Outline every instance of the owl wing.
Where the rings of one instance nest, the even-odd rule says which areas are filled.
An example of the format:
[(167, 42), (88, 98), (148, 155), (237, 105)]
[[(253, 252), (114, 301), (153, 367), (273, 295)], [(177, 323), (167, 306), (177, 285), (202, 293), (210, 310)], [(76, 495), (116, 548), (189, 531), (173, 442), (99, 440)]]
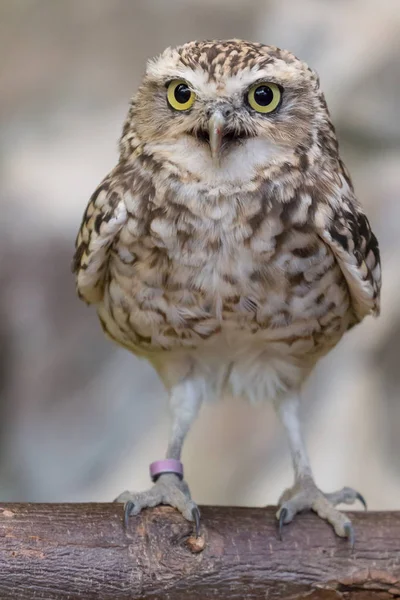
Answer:
[(89, 304), (100, 302), (103, 298), (104, 280), (107, 270), (110, 250), (114, 241), (127, 219), (127, 211), (123, 196), (123, 188), (116, 185), (115, 175), (112, 171), (97, 188), (93, 194), (84, 213), (81, 226), (76, 241), (72, 269), (75, 274), (78, 295)]
[(368, 220), (361, 207), (357, 201), (349, 178), (343, 167), (341, 178), (342, 184), (338, 193), (328, 199), (328, 204), (321, 204), (315, 215), (315, 221), (317, 225), (319, 235), (331, 249), (340, 267), (347, 282), (352, 301), (353, 308), (357, 321), (361, 321), (367, 314), (379, 315), (380, 307), (381, 269), (379, 248), (377, 239), (372, 231)]

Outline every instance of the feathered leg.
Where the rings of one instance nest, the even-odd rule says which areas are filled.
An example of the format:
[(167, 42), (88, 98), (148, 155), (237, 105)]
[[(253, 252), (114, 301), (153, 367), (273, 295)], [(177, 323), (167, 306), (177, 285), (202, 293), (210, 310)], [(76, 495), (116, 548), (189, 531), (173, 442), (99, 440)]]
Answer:
[(318, 489), (314, 481), (304, 441), (301, 433), (299, 413), (299, 396), (296, 392), (276, 400), (275, 406), (286, 432), (290, 448), (293, 463), (295, 479), (294, 485), (283, 493), (279, 500), (279, 509), (277, 513), (280, 534), (283, 524), (289, 523), (297, 513), (310, 508), (332, 525), (337, 535), (349, 538), (350, 542), (354, 544), (354, 534), (352, 525), (348, 516), (334, 508), (338, 504), (351, 504), (358, 499), (366, 506), (363, 498), (356, 490), (346, 487), (336, 492), (325, 494)]
[[(126, 491), (119, 495), (116, 501), (125, 503), (125, 522), (129, 516), (139, 514), (143, 508), (156, 506), (161, 504), (173, 506), (189, 521), (195, 521), (197, 534), (199, 527), (199, 510), (196, 504), (192, 501), (188, 485), (179, 474), (172, 472), (167, 472), (159, 474), (153, 486), (148, 490), (138, 493)], [(166, 459), (173, 459), (169, 462), (180, 464), (181, 453), (184, 441), (191, 426), (199, 411), (203, 395), (200, 383), (192, 379), (186, 379), (172, 388), (170, 396), (170, 405), (172, 420), (171, 432), (166, 455)], [(167, 461), (159, 461), (160, 466)]]

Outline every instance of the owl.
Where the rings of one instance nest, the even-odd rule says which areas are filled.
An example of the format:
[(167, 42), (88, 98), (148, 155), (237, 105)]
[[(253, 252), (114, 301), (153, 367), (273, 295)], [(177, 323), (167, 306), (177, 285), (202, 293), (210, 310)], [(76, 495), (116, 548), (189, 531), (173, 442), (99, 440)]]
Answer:
[(153, 486), (142, 493), (123, 492), (116, 500), (125, 503), (125, 521), (145, 508), (165, 504), (173, 506), (199, 530), (200, 514), (184, 478), (181, 453), (184, 440), (204, 400), (226, 394), (247, 398), (250, 403), (272, 401), (286, 431), (294, 469), (294, 484), (281, 495), (277, 515), (279, 531), (299, 512), (310, 508), (332, 525), (337, 535), (355, 540), (349, 517), (335, 507), (364, 499), (348, 486), (334, 493), (322, 493), (315, 482), (298, 420), (301, 386), (320, 358), (327, 354), (348, 330), (369, 314), (378, 315), (381, 281), (378, 242), (354, 193), (350, 176), (339, 155), (337, 138), (316, 73), (290, 52), (272, 46), (235, 40), (191, 42), (165, 52), (149, 62), (142, 83), (132, 100), (120, 140), (118, 164), (99, 185), (88, 203), (77, 239), (73, 266), (79, 298), (95, 306), (105, 336), (152, 364), (168, 390), (171, 415), (171, 430), (165, 457), (149, 465)]

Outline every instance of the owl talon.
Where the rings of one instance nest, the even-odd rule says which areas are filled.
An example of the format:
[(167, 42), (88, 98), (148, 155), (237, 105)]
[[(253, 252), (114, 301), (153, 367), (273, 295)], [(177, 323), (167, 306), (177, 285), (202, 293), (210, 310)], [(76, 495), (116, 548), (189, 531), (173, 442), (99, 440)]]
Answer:
[(354, 528), (350, 522), (349, 522), (344, 525), (344, 531), (348, 540), (349, 540), (350, 545), (351, 550), (352, 549), (354, 548), (355, 540)]
[(131, 515), (135, 505), (132, 501), (128, 500), (125, 504), (124, 509), (124, 528), (126, 529), (128, 528), (129, 518)]
[(200, 536), (200, 512), (197, 506), (195, 506), (192, 510), (193, 521), (195, 522), (195, 534), (196, 538), (199, 538)]
[(177, 509), (187, 521), (195, 522), (196, 533), (200, 527), (200, 512), (196, 505), (191, 499), (189, 489), (186, 482), (176, 475), (170, 473), (161, 475), (150, 489), (140, 493), (135, 493), (124, 491), (115, 501), (124, 503), (124, 526), (127, 527), (130, 516), (137, 515), (145, 508), (152, 508), (161, 505), (168, 505)]
[(360, 494), (351, 488), (346, 487), (336, 492), (325, 494), (318, 489), (312, 479), (303, 479), (296, 482), (294, 486), (284, 492), (279, 502), (280, 508), (277, 514), (277, 518), (279, 522), (279, 534), (281, 539), (282, 525), (292, 520), (295, 515), (300, 512), (311, 509), (321, 518), (329, 522), (332, 526), (339, 537), (348, 537), (351, 547), (353, 547), (355, 537), (353, 528), (347, 515), (335, 508), (336, 504), (344, 503), (351, 504), (359, 500), (365, 505), (365, 500)]
[(356, 494), (356, 498), (360, 501), (363, 506), (366, 511), (367, 509), (367, 503), (364, 497), (358, 491)]
[(286, 518), (288, 514), (288, 510), (286, 508), (282, 508), (280, 511), (279, 516), (279, 522), (278, 529), (279, 537), (280, 541), (284, 541), (283, 540), (282, 534), (283, 526), (285, 523)]

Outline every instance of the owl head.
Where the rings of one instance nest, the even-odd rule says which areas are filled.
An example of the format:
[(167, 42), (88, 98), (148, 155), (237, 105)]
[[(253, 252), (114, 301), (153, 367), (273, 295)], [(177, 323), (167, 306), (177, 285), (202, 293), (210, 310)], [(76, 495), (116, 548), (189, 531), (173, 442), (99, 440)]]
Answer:
[[(234, 172), (244, 162), (249, 166), (256, 166), (295, 153), (299, 156), (309, 151), (320, 131), (332, 129), (324, 99), (320, 91), (318, 76), (305, 64), (289, 52), (270, 46), (236, 40), (191, 42), (176, 48), (168, 48), (158, 57), (150, 61), (142, 83), (132, 102), (121, 143), (122, 151), (129, 155), (132, 146), (139, 145), (147, 152), (160, 159), (178, 163), (189, 170), (213, 172), (224, 170)], [(329, 141), (329, 132), (324, 143)], [(335, 151), (333, 141), (331, 151)]]

